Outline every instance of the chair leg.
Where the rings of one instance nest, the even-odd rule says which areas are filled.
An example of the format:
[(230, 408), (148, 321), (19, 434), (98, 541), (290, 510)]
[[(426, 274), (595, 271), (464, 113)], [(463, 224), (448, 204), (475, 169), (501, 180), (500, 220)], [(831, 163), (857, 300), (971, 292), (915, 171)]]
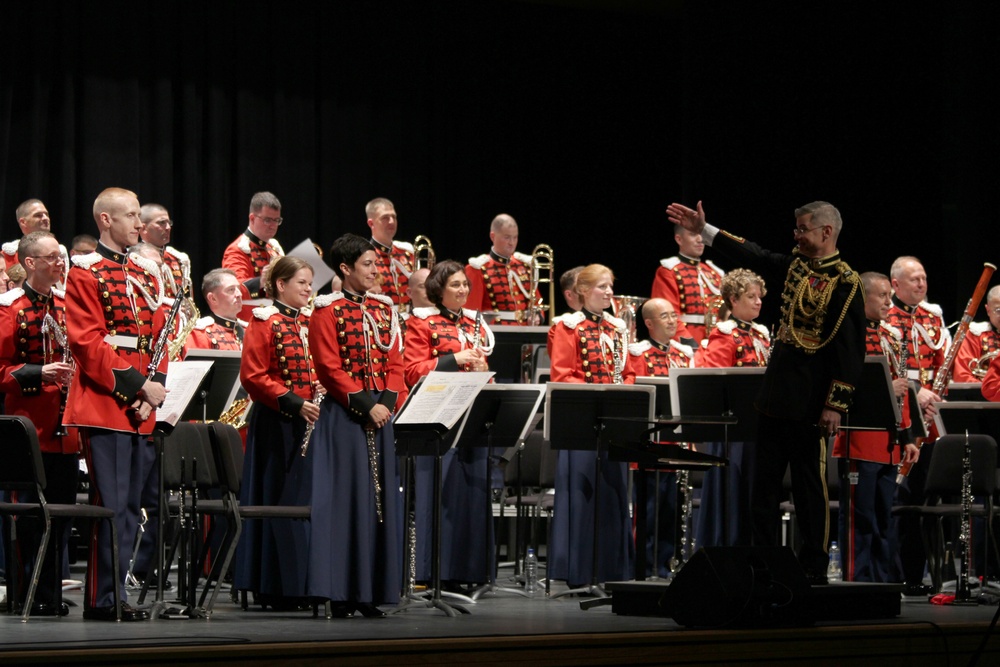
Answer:
[(40, 575), (51, 534), (51, 520), (46, 511), (44, 518), (44, 530), (36, 557), (31, 576), (31, 580), (24, 605), (22, 617), (22, 622), (27, 622), (33, 603), (35, 594), (37, 590)]

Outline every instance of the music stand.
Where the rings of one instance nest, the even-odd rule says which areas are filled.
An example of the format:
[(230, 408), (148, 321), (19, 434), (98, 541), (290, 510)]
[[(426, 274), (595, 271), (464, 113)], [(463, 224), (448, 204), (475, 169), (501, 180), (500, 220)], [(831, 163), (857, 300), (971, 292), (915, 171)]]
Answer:
[[(636, 497), (636, 559), (635, 576), (636, 580), (645, 580), (646, 559), (645, 542), (647, 538), (646, 518), (647, 504), (647, 483), (648, 467), (639, 464), (637, 468)], [(656, 387), (654, 413), (657, 418), (664, 417), (672, 414), (669, 386), (669, 378), (665, 376), (637, 376), (635, 381), (637, 385), (650, 384)], [(653, 558), (654, 564), (653, 579), (658, 579), (659, 561), (660, 467), (656, 467), (654, 474), (654, 515)], [(676, 479), (677, 493), (677, 502), (675, 506), (674, 539), (675, 557), (682, 540), (682, 502), (680, 493), (682, 484), (688, 483), (678, 475)]]
[(598, 582), (599, 550), (598, 546), (600, 501), (601, 453), (605, 444), (634, 442), (640, 440), (647, 425), (653, 418), (655, 388), (650, 386), (602, 384), (556, 383), (547, 383), (544, 423), (544, 433), (554, 449), (594, 451), (593, 532), (591, 579), (590, 585), (557, 593), (552, 599), (573, 593), (595, 595), (598, 599), (581, 602), (582, 610), (609, 603), (610, 599)]
[(182, 421), (206, 421), (218, 419), (233, 402), (242, 391), (239, 376), (242, 352), (235, 350), (191, 349), (185, 356), (185, 361), (213, 361), (212, 369), (207, 373), (195, 395), (195, 400), (189, 403), (181, 418)]
[(470, 597), (474, 601), (486, 592), (503, 591), (529, 596), (524, 590), (497, 586), (495, 571), (495, 550), (489, 548), (492, 531), (492, 495), (491, 491), (492, 463), (494, 448), (508, 450), (522, 445), (528, 435), (532, 420), (537, 412), (545, 391), (544, 385), (493, 384), (485, 386), (476, 397), (458, 430), (455, 446), (459, 448), (466, 447), (487, 447), (486, 467), (487, 493), (487, 511), (484, 534), (488, 555), (488, 570), (487, 583), (475, 590)]
[[(489, 326), (494, 335), (495, 342), (493, 351), (489, 359), (490, 369), (496, 373), (496, 383), (517, 383), (522, 382), (522, 346), (529, 344), (535, 344), (546, 345), (549, 326), (521, 326), (506, 324), (494, 324)], [(488, 313), (484, 312), (483, 316), (488, 318)]]
[[(726, 367), (722, 368), (679, 368), (671, 370), (670, 379), (671, 402), (676, 412), (682, 415), (711, 415), (736, 416), (737, 424), (685, 424), (676, 431), (686, 442), (723, 442), (723, 456), (728, 466), (731, 459), (730, 442), (735, 441), (756, 441), (757, 436), (758, 414), (753, 403), (759, 391), (766, 368), (762, 367), (743, 368)], [(723, 525), (722, 533), (724, 545), (731, 544), (729, 508), (729, 486), (726, 479), (721, 485), (721, 494)]]
[(956, 434), (964, 433), (989, 435), (1000, 441), (1000, 403), (975, 401), (965, 401), (955, 402), (949, 401), (935, 404), (938, 409), (935, 419), (938, 429), (939, 435)]
[(950, 382), (946, 389), (945, 394), (950, 401), (963, 402), (973, 402), (986, 400), (982, 393), (982, 387), (981, 382)]

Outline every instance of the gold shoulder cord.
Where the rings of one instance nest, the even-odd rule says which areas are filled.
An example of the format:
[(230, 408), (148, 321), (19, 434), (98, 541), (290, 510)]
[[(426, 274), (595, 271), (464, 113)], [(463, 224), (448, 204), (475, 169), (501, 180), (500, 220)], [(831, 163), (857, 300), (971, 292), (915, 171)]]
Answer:
[[(794, 303), (802, 314), (808, 318), (812, 318), (817, 312), (826, 307), (834, 291), (839, 284), (840, 274), (830, 279), (826, 287), (817, 293), (812, 289), (806, 276), (800, 282), (801, 284), (794, 296)], [(813, 353), (821, 349), (831, 342), (836, 335), (848, 310), (849, 306), (857, 292), (860, 282), (852, 270), (850, 279), (852, 287), (836, 323), (833, 328), (829, 337), (817, 344), (812, 345), (801, 339), (794, 326), (795, 308), (788, 309), (786, 325), (797, 345), (803, 348), (806, 352)], [(817, 304), (811, 311), (807, 310), (805, 303), (805, 297), (808, 292), (811, 302)], [(838, 274), (842, 266), (846, 267), (846, 263), (838, 262)]]

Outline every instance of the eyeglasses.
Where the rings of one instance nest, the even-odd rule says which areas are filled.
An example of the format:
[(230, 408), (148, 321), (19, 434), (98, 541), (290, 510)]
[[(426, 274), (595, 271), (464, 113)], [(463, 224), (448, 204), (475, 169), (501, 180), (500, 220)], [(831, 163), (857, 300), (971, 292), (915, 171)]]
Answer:
[(798, 237), (816, 229), (827, 225), (816, 225), (818, 226), (802, 228), (795, 227), (793, 231), (794, 236)]
[(172, 227), (177, 226), (175, 222), (169, 219), (164, 220), (160, 220), (152, 221), (148, 224), (157, 224), (163, 227)]
[(257, 214), (254, 214), (257, 218), (267, 224), (281, 225), (283, 221), (282, 217), (275, 218), (262, 216)]
[(43, 256), (29, 256), (32, 258), (38, 260), (43, 260), (49, 263), (56, 263), (64, 261), (64, 259), (60, 253), (56, 253), (51, 255)]

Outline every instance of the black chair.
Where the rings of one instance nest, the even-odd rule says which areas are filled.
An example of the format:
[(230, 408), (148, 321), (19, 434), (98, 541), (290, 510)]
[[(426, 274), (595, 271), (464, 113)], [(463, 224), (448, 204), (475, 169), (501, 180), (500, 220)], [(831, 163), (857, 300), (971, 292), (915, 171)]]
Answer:
[(904, 505), (893, 508), (893, 515), (918, 515), (934, 592), (940, 591), (943, 583), (946, 543), (944, 535), (943, 520), (949, 517), (959, 518), (962, 514), (961, 494), (963, 490), (965, 445), (967, 436), (970, 445), (971, 479), (971, 491), (974, 496), (983, 498), (984, 502), (971, 505), (971, 516), (986, 517), (987, 557), (984, 562), (988, 563), (990, 547), (995, 557), (1000, 558), (992, 529), (992, 519), (994, 515), (994, 495), (997, 489), (997, 444), (991, 436), (979, 434), (944, 436), (935, 441), (925, 484), (926, 502), (922, 505)]
[[(243, 522), (249, 520), (286, 519), (305, 520), (311, 519), (311, 506), (240, 505), (239, 500), (243, 471), (243, 445), (238, 431), (232, 426), (219, 422), (208, 424), (210, 445), (214, 455), (224, 502), (231, 513), (221, 551), (225, 556), (221, 562), (216, 559), (208, 581), (220, 581), (232, 561), (242, 532)], [(218, 593), (218, 584), (215, 585), (207, 610), (211, 611)], [(241, 602), (243, 609), (247, 609), (246, 592), (242, 591)], [(207, 586), (202, 595), (202, 605), (207, 591)], [(314, 604), (314, 616), (319, 612)]]
[[(59, 532), (52, 529), (53, 520), (87, 519), (92, 522), (107, 521), (111, 531), (112, 548), (112, 571), (119, 572), (118, 538), (114, 511), (100, 506), (77, 504), (51, 504), (46, 502), (44, 492), (47, 483), (36, 429), (30, 419), (22, 416), (0, 416), (0, 457), (3, 461), (0, 471), (0, 489), (9, 492), (35, 492), (38, 502), (0, 502), (0, 513), (10, 531), (12, 542), (17, 538), (13, 518), (39, 521), (45, 526), (32, 569), (31, 580), (23, 608), (22, 621), (28, 621), (38, 584), (40, 573), (52, 534), (57, 533), (51, 556), (57, 563), (63, 548)], [(7, 583), (8, 609), (12, 611), (15, 607), (14, 583), (17, 579), (18, 566), (13, 548), (7, 552)], [(116, 616), (120, 620), (121, 606), (119, 586), (114, 586)], [(61, 586), (56, 586), (56, 596), (61, 598)], [(60, 598), (55, 601), (56, 608), (62, 604)]]

